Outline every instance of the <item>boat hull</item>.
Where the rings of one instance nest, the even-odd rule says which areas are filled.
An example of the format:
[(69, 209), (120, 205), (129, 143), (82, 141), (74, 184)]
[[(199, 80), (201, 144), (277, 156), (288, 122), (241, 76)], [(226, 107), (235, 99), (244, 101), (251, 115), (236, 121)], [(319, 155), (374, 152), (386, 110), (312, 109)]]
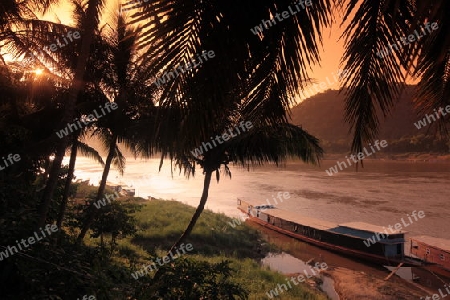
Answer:
[(315, 239), (309, 237), (304, 235), (280, 228), (251, 215), (241, 209), (240, 210), (248, 216), (248, 220), (275, 231), (280, 233), (316, 246), (347, 256), (354, 258), (358, 258), (367, 261), (377, 264), (392, 266), (397, 265), (402, 262), (404, 263), (404, 266), (418, 266), (411, 262), (407, 262), (403, 259), (399, 259), (389, 258), (378, 255), (376, 255), (353, 249), (336, 245)]

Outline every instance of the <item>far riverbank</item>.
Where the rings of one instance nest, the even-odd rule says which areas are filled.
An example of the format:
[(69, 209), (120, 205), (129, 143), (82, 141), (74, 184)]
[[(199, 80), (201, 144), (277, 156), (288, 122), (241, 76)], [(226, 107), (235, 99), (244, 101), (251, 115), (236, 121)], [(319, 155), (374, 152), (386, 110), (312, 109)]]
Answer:
[[(450, 163), (450, 154), (442, 153), (403, 153), (393, 154), (380, 151), (367, 158), (366, 157), (365, 161), (375, 160), (394, 161), (419, 162), (423, 162), (438, 163), (436, 162), (445, 163)], [(343, 160), (344, 157), (349, 155), (349, 153), (325, 153), (324, 160)]]

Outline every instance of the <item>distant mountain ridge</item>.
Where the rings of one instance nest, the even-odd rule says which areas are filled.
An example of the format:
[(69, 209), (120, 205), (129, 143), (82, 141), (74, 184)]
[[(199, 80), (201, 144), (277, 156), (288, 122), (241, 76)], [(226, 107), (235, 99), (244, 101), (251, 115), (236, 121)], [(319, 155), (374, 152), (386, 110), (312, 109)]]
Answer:
[[(331, 153), (338, 153), (349, 152), (353, 133), (349, 131), (350, 125), (344, 121), (345, 96), (344, 91), (340, 93), (336, 90), (328, 90), (302, 101), (303, 102), (292, 108), (291, 113), (291, 123), (302, 126), (307, 131), (321, 140), (321, 144), (325, 151)], [(428, 125), (418, 130), (414, 124), (426, 117), (417, 114), (412, 101), (414, 93), (414, 86), (408, 85), (398, 99), (394, 100), (395, 104), (391, 112), (386, 118), (379, 113), (380, 128), (378, 139), (383, 140), (387, 140), (391, 146), (385, 149), (392, 153), (417, 152), (438, 152), (449, 153), (450, 142), (446, 141), (440, 141), (436, 138), (435, 131), (435, 126)]]

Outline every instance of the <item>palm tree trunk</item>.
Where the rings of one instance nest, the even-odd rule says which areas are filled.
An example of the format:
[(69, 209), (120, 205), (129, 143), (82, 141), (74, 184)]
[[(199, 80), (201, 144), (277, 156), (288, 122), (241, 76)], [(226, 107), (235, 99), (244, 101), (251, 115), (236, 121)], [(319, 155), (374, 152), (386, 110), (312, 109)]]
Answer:
[[(78, 146), (78, 136), (76, 133), (73, 137), (73, 143), (71, 149), (71, 155), (69, 165), (68, 175), (67, 176), (64, 190), (63, 197), (60, 207), (56, 226), (61, 229), (65, 213), (65, 211), (67, 206), (68, 198), (74, 175), (75, 165), (77, 156)], [(61, 230), (58, 231), (61, 232)]]
[[(212, 176), (213, 170), (206, 170), (205, 172), (204, 185), (202, 195), (198, 206), (190, 222), (184, 232), (177, 241), (171, 248), (167, 254), (168, 256), (175, 251), (177, 247), (181, 245), (190, 234), (204, 209), (206, 203), (208, 198), (208, 194)], [(158, 269), (155, 275), (154, 279), (156, 280), (162, 275), (161, 270), (163, 269)]]
[[(112, 161), (115, 156), (115, 151), (117, 139), (117, 134), (113, 134), (113, 136), (111, 140), (111, 144), (109, 146), (109, 150), (102, 176), (102, 177), (95, 201), (96, 202), (100, 200), (104, 196), (104, 192), (106, 187), (107, 178), (110, 170)], [(81, 244), (81, 243), (90, 227), (98, 214), (100, 210), (91, 205), (90, 208), (90, 213), (88, 214), (88, 218), (84, 224), (79, 235), (77, 239), (77, 244)]]
[(183, 234), (182, 234), (178, 240), (171, 248), (168, 253), (170, 253), (175, 250), (175, 248), (185, 241), (185, 239), (189, 236), (193, 229), (198, 219), (203, 211), (208, 198), (208, 194), (212, 176), (213, 170), (212, 170), (205, 171), (204, 185), (202, 194), (199, 205), (198, 206), (191, 220)]
[(39, 212), (38, 227), (43, 227), (45, 224), (47, 218), (47, 214), (50, 207), (51, 201), (53, 197), (53, 193), (56, 186), (59, 178), (59, 174), (63, 158), (64, 158), (67, 141), (64, 137), (60, 142), (58, 146), (55, 154), (55, 158), (52, 163), (45, 188), (43, 194), (40, 209), (39, 207)]
[[(63, 118), (61, 124), (66, 124), (72, 122), (75, 114), (75, 106), (78, 94), (84, 88), (83, 79), (86, 67), (87, 61), (89, 57), (91, 44), (97, 24), (98, 17), (97, 14), (99, 4), (99, 0), (89, 0), (86, 15), (86, 29), (83, 34), (82, 39), (80, 54), (77, 60), (77, 66), (75, 70), (74, 79), (69, 91), (69, 96), (66, 102)], [(39, 209), (38, 227), (43, 227), (45, 224), (53, 195), (55, 189), (57, 184), (62, 161), (64, 157), (65, 151), (69, 141), (68, 137), (63, 137), (59, 143), (56, 150), (55, 157), (42, 197), (41, 205)]]

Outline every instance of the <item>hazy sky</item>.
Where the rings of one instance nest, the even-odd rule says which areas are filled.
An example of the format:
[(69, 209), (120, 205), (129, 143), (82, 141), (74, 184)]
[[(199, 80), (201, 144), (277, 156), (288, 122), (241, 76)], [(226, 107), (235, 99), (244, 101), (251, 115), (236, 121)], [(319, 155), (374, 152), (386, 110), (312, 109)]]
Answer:
[[(332, 29), (328, 29), (324, 31), (324, 43), (321, 52), (321, 65), (311, 66), (312, 71), (309, 71), (310, 76), (318, 83), (322, 82), (326, 82), (328, 77), (327, 89), (339, 89), (339, 84), (333, 80), (333, 76), (339, 71), (339, 62), (342, 56), (344, 45), (343, 41), (339, 39), (343, 29), (339, 28), (338, 24), (334, 24)], [(72, 9), (68, 1), (61, 1), (60, 4), (51, 11), (45, 14), (43, 18), (48, 20), (55, 21), (58, 19), (65, 24), (72, 25), (71, 15)], [(118, 9), (118, 5), (119, 1), (113, 0), (106, 0), (107, 4), (103, 12), (104, 17), (110, 14), (113, 10)], [(313, 93), (313, 94), (318, 93), (312, 89), (307, 89), (304, 95), (299, 95), (302, 100)], [(108, 21), (106, 20), (102, 20), (103, 23)], [(121, 2), (125, 4), (126, 0)]]

